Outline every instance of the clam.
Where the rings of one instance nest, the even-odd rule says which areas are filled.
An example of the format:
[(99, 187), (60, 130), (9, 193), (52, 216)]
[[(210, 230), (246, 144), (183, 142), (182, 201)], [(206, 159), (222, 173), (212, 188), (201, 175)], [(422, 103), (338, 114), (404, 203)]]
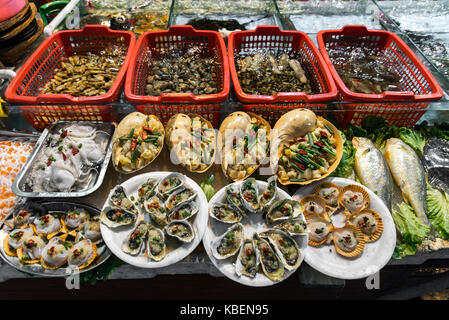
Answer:
[(168, 224), (168, 216), (167, 214), (168, 212), (164, 204), (161, 199), (157, 196), (154, 196), (144, 202), (144, 209), (148, 212), (151, 219), (153, 221), (160, 226), (164, 226)]
[(164, 199), (165, 199), (169, 196), (168, 195), (175, 191), (184, 186), (186, 178), (185, 176), (179, 173), (171, 173), (160, 181), (157, 187), (157, 192), (160, 197)]
[(146, 238), (148, 233), (148, 224), (142, 220), (124, 241), (121, 247), (122, 251), (126, 253), (134, 256), (139, 254), (144, 247)]
[(109, 200), (112, 206), (114, 206), (122, 208), (134, 213), (136, 216), (139, 212), (138, 209), (132, 201), (128, 198), (124, 189), (121, 185), (117, 185), (110, 193)]
[(276, 252), (278, 256), (282, 261), (286, 269), (291, 271), (297, 269), (301, 263), (301, 252), (297, 243), (293, 238), (284, 231), (271, 229), (266, 232), (267, 239), (272, 245)]
[(138, 199), (140, 203), (142, 203), (146, 200), (155, 195), (156, 191), (156, 189), (159, 183), (159, 179), (151, 178), (150, 178), (140, 186), (138, 190)]
[(258, 200), (259, 196), (257, 182), (254, 178), (248, 178), (241, 184), (240, 191), (240, 195), (242, 199), (243, 204), (246, 210), (253, 213), (257, 212), (259, 209), (259, 204)]
[(259, 205), (259, 211), (260, 211), (264, 212), (268, 210), (274, 202), (277, 197), (277, 180), (276, 176), (271, 176), (267, 181), (268, 183), (266, 188), (259, 197), (258, 199)]
[(166, 234), (172, 237), (176, 238), (180, 241), (184, 243), (188, 243), (192, 242), (195, 237), (195, 233), (192, 225), (186, 220), (172, 220), (165, 228), (165, 230)]
[(127, 210), (123, 208), (115, 207), (107, 207), (100, 213), (100, 220), (107, 226), (111, 228), (115, 228), (121, 226), (133, 224), (137, 219), (137, 215), (133, 212)]
[(235, 269), (236, 273), (239, 277), (243, 275), (253, 278), (256, 276), (260, 262), (259, 253), (256, 249), (254, 243), (251, 239), (244, 239), (243, 244), (240, 249), (238, 256), (235, 263)]
[(166, 209), (170, 212), (176, 207), (180, 206), (182, 204), (193, 201), (196, 197), (197, 196), (197, 192), (190, 188), (185, 187), (180, 189), (179, 189), (174, 192), (170, 195), (165, 203), (165, 205)]
[(273, 227), (274, 229), (281, 230), (287, 233), (292, 236), (297, 236), (304, 235), (308, 233), (308, 229), (307, 224), (302, 218), (298, 218), (296, 219), (288, 220), (281, 223)]
[(163, 231), (158, 228), (153, 227), (149, 227), (148, 231), (147, 250), (148, 255), (152, 260), (157, 261), (161, 261), (165, 256), (166, 251), (165, 238)]
[(267, 224), (274, 224), (272, 223), (298, 218), (303, 211), (303, 207), (298, 201), (289, 199), (282, 199), (284, 200), (279, 200), (274, 203), (269, 210), (265, 218)]
[(224, 223), (228, 223), (231, 224), (236, 223), (241, 221), (242, 217), (242, 215), (236, 210), (227, 204), (223, 203), (215, 203), (210, 206), (209, 210), (209, 214), (212, 218)]
[(226, 190), (226, 199), (229, 206), (231, 208), (237, 211), (240, 215), (245, 216), (246, 216), (245, 207), (243, 203), (243, 200), (240, 194), (236, 189), (235, 186), (231, 185)]
[(168, 217), (169, 221), (178, 220), (186, 220), (192, 217), (197, 213), (199, 212), (198, 204), (194, 201), (189, 201), (191, 202), (185, 202), (181, 204), (176, 207), (170, 212)]
[(236, 254), (239, 250), (243, 243), (244, 239), (244, 234), (243, 225), (240, 223), (236, 223), (227, 229), (224, 234), (220, 235), (213, 241), (212, 246), (212, 253), (215, 258), (219, 260), (225, 259), (230, 257)]
[(253, 238), (254, 244), (259, 253), (259, 257), (261, 266), (264, 273), (267, 277), (273, 281), (279, 281), (283, 278), (284, 274), (284, 265), (282, 261), (278, 256), (274, 249), (270, 245), (269, 241), (264, 238), (260, 237), (257, 233), (254, 233)]

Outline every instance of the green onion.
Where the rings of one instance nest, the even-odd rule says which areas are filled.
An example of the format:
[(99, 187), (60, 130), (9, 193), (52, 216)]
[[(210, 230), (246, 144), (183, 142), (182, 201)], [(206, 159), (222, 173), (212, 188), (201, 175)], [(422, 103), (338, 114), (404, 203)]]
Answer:
[(303, 182), (307, 180), (303, 178), (299, 179), (294, 178), (289, 180), (292, 182)]
[(293, 163), (290, 164), (294, 167), (292, 168), (294, 168), (298, 171), (302, 173), (305, 171), (301, 169), (299, 167)]
[(134, 134), (135, 128), (132, 128), (130, 134), (129, 133), (128, 139), (131, 139), (132, 138)]
[(131, 161), (133, 163), (137, 160), (137, 156), (138, 152), (137, 149), (135, 149), (132, 154)]
[(334, 132), (325, 122), (324, 124), (325, 128), (332, 134), (334, 134)]

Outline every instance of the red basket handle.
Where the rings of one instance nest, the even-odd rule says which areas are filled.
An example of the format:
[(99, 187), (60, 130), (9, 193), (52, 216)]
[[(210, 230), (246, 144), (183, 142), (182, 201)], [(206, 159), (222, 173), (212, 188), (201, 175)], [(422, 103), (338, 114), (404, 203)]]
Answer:
[(368, 32), (368, 28), (364, 25), (346, 25), (342, 27), (341, 31), (344, 32), (346, 32), (345, 31), (350, 33), (353, 32), (362, 32), (366, 33)]
[(172, 31), (193, 31), (197, 30), (190, 25), (173, 25), (175, 26), (171, 26), (168, 31), (170, 33)]
[(396, 100), (400, 99), (400, 100), (404, 99), (405, 100), (415, 100), (415, 95), (412, 91), (402, 92), (386, 91), (381, 94), (382, 98), (386, 100), (392, 99)]
[(281, 30), (278, 26), (272, 25), (259, 25), (261, 26), (257, 26), (255, 30), (256, 32), (258, 31), (262, 32), (265, 31), (280, 32)]
[(161, 102), (180, 102), (191, 101), (189, 102), (195, 101), (197, 100), (195, 95), (192, 93), (162, 93), (160, 96)]

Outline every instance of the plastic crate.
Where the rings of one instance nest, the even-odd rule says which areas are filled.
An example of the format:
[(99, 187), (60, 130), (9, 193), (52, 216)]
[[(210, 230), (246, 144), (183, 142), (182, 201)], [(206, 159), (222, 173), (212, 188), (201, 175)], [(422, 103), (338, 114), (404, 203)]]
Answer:
[[(89, 104), (96, 103), (109, 103), (118, 100), (124, 83), (124, 79), (135, 43), (135, 34), (125, 31), (114, 31), (104, 26), (87, 26), (80, 30), (61, 31), (54, 34), (43, 42), (31, 56), (8, 87), (5, 93), (6, 98), (9, 102), (29, 104), (52, 103)], [(60, 67), (63, 59), (76, 54), (97, 53), (111, 45), (127, 48), (127, 53), (122, 66), (108, 92), (104, 95), (84, 97), (76, 97), (66, 94), (43, 94), (39, 93), (39, 89), (43, 87), (52, 77), (56, 68)]]
[[(226, 47), (223, 39), (219, 33), (214, 31), (199, 31), (190, 26), (172, 26), (169, 30), (163, 31), (159, 31), (147, 32), (140, 36), (130, 62), (125, 85), (125, 95), (128, 100), (134, 103), (155, 104), (159, 105), (163, 103), (171, 102), (180, 103), (218, 103), (223, 101), (228, 97), (230, 89), (229, 64), (226, 52)], [(159, 55), (161, 49), (177, 48), (182, 49), (192, 45), (194, 45), (204, 48), (207, 53), (217, 58), (217, 73), (220, 92), (216, 94), (202, 95), (195, 95), (192, 93), (163, 93), (159, 96), (148, 96), (144, 93), (147, 78), (151, 64), (152, 57)]]
[[(305, 33), (298, 31), (283, 31), (275, 26), (260, 26), (252, 31), (239, 31), (231, 33), (228, 40), (228, 53), (232, 80), (239, 100), (246, 103), (263, 103), (296, 102), (314, 103), (328, 101), (335, 99), (337, 95), (337, 89), (330, 72), (319, 51), (312, 41)], [(311, 82), (312, 87), (318, 94), (308, 94), (304, 92), (284, 92), (278, 93), (272, 96), (262, 95), (253, 95), (244, 93), (238, 79), (234, 56), (235, 54), (249, 55), (257, 49), (269, 49), (277, 56), (285, 53), (293, 58), (301, 60), (301, 64)]]
[[(369, 30), (364, 26), (345, 26), (339, 30), (328, 30), (320, 31), (317, 35), (318, 45), (325, 61), (329, 68), (342, 96), (345, 101), (397, 101), (406, 100), (410, 101), (423, 102), (439, 100), (443, 95), (443, 91), (435, 79), (419, 59), (407, 45), (395, 34), (389, 31), (373, 30)], [(366, 47), (376, 50), (377, 54), (391, 61), (390, 66), (396, 73), (402, 76), (400, 83), (403, 91), (386, 91), (381, 94), (367, 94), (357, 93), (350, 91), (338, 74), (327, 52), (328, 49), (341, 47), (347, 50), (354, 48)]]

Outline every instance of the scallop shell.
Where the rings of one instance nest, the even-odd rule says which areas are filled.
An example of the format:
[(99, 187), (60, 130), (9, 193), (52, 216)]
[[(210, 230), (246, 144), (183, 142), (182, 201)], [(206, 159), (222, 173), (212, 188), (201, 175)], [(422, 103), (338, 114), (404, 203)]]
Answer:
[[(246, 210), (253, 213), (259, 211), (259, 205), (258, 201), (259, 195), (257, 181), (253, 178), (249, 178), (244, 181), (243, 182), (240, 187), (240, 195), (242, 199), (243, 204)], [(251, 202), (248, 197), (253, 197)], [(245, 191), (246, 193), (247, 191), (246, 196), (245, 195)]]
[[(184, 243), (188, 243), (192, 242), (195, 237), (195, 232), (192, 225), (186, 220), (172, 220), (165, 228), (165, 230), (166, 234), (179, 240)], [(175, 234), (173, 228), (174, 227), (179, 224), (183, 225), (189, 230), (189, 234), (183, 235)]]
[[(236, 254), (239, 250), (242, 245), (244, 240), (244, 236), (243, 225), (240, 223), (236, 223), (227, 229), (227, 231), (215, 239), (212, 244), (212, 253), (215, 258), (219, 260), (223, 260)], [(219, 252), (219, 249), (222, 244), (223, 240), (228, 237), (230, 233), (235, 233), (234, 237), (235, 239), (231, 239), (231, 241), (234, 241), (235, 245), (231, 247), (231, 250), (227, 253), (223, 254)]]
[[(335, 248), (338, 253), (343, 256), (349, 258), (354, 258), (360, 255), (363, 251), (365, 244), (365, 238), (362, 232), (357, 228), (351, 225), (347, 224), (344, 227), (340, 228), (334, 228), (331, 232), (331, 239), (334, 243)], [(335, 234), (337, 233), (346, 231), (347, 229), (349, 232), (353, 232), (357, 241), (357, 246), (351, 251), (346, 251), (341, 248), (337, 245), (337, 241), (335, 238)]]
[(114, 206), (122, 208), (132, 212), (136, 215), (140, 214), (139, 213), (138, 209), (134, 203), (128, 198), (124, 189), (122, 185), (116, 185), (111, 191), (108, 198), (111, 205)]
[[(103, 223), (110, 228), (114, 228), (126, 225), (134, 224), (138, 216), (134, 213), (125, 209), (117, 207), (107, 207), (101, 212), (100, 217), (100, 219), (102, 223)], [(119, 221), (111, 219), (117, 212), (117, 211), (121, 212), (119, 213), (124, 216), (123, 220)]]
[[(260, 264), (264, 273), (267, 277), (273, 281), (279, 281), (283, 278), (284, 274), (284, 265), (282, 261), (279, 257), (276, 252), (271, 246), (269, 242), (265, 239), (261, 237), (256, 233), (254, 233), (253, 238), (254, 244), (259, 253)], [(262, 249), (266, 248), (275, 260), (276, 259), (277, 264), (279, 265), (277, 269), (273, 270), (270, 269), (269, 266), (265, 265), (263, 258), (265, 254)]]
[[(295, 218), (297, 219), (293, 219), (285, 221), (273, 227), (273, 229), (281, 230), (285, 232), (291, 236), (299, 236), (308, 234), (308, 231), (307, 222), (305, 221), (301, 218)], [(292, 227), (295, 229), (291, 230), (291, 228)]]
[[(122, 251), (128, 254), (135, 256), (141, 253), (142, 250), (145, 244), (145, 240), (148, 233), (148, 226), (146, 222), (142, 221), (141, 221), (124, 240), (121, 247)], [(141, 239), (136, 239), (138, 240), (137, 247), (135, 248), (131, 248), (130, 246), (131, 238), (135, 238), (134, 234), (138, 233), (139, 238)]]
[[(338, 200), (339, 204), (345, 208), (346, 212), (350, 214), (357, 213), (370, 206), (370, 198), (368, 192), (362, 187), (358, 185), (352, 184), (350, 185), (346, 185), (346, 186), (342, 188), (341, 192), (340, 192)], [(363, 195), (363, 206), (357, 211), (351, 212), (347, 207), (342, 200), (343, 197), (346, 191), (359, 192)]]
[(189, 201), (191, 202), (186, 202), (179, 205), (173, 209), (170, 213), (168, 217), (169, 221), (178, 220), (185, 220), (189, 219), (199, 212), (199, 208), (197, 203), (194, 201)]
[[(184, 187), (186, 178), (185, 175), (176, 172), (168, 175), (165, 178), (161, 179), (157, 187), (157, 193), (162, 199), (166, 199), (170, 194), (179, 189), (183, 187)], [(176, 182), (173, 186), (169, 183), (171, 179), (176, 179), (172, 182)]]
[(72, 264), (72, 262), (70, 260), (70, 253), (69, 256), (68, 262), (69, 266), (73, 266), (78, 267), (79, 270), (85, 269), (86, 268), (94, 261), (97, 256), (97, 246), (89, 240), (82, 240), (74, 245), (70, 250), (71, 250), (71, 252), (78, 247), (81, 246), (82, 243), (87, 243), (91, 248), (91, 254), (87, 261), (86, 261), (81, 265)]
[(159, 179), (153, 178), (149, 178), (146, 182), (141, 185), (138, 190), (138, 199), (140, 203), (142, 203), (146, 200), (155, 195), (157, 187), (159, 183)]
[[(327, 208), (325, 199), (317, 195), (313, 194), (305, 196), (300, 202), (304, 209), (304, 214), (310, 215), (313, 214), (318, 216), (323, 220), (329, 222), (330, 222), (330, 218), (328, 213), (326, 209)], [(317, 210), (319, 208), (323, 209), (321, 213), (318, 213)], [(316, 204), (314, 205), (310, 204), (312, 203)], [(312, 209), (314, 209), (314, 212), (312, 212)]]
[[(349, 220), (351, 224), (360, 230), (363, 234), (365, 238), (365, 242), (373, 242), (379, 239), (383, 232), (383, 221), (379, 214), (375, 211), (370, 209), (365, 209), (360, 212), (356, 214), (350, 216)], [(355, 221), (361, 214), (372, 214), (377, 223), (377, 231), (372, 234), (365, 233), (356, 223)]]
[[(250, 239), (244, 239), (239, 251), (235, 264), (235, 269), (236, 273), (239, 277), (243, 275), (253, 278), (256, 276), (260, 263), (259, 252), (255, 248), (254, 242)], [(243, 252), (244, 248), (247, 243), (249, 243), (252, 247), (253, 252), (255, 257), (255, 264), (251, 266), (248, 266), (251, 268), (245, 267), (242, 263), (242, 259), (246, 259), (246, 252)]]
[(319, 195), (320, 191), (324, 188), (330, 188), (332, 187), (337, 189), (338, 191), (338, 193), (335, 205), (330, 204), (325, 197), (321, 196), (322, 197), (326, 200), (326, 204), (330, 211), (331, 212), (335, 212), (336, 208), (337, 210), (339, 206), (338, 201), (338, 196), (341, 192), (341, 188), (337, 185), (333, 183), (329, 182), (325, 181), (327, 182), (320, 183), (316, 188), (315, 187), (314, 194)]
[[(224, 223), (233, 224), (241, 221), (242, 220), (242, 216), (238, 211), (233, 208), (231, 208), (228, 204), (222, 203), (215, 203), (210, 206), (209, 210), (209, 214), (212, 218), (216, 220)], [(229, 213), (225, 215), (226, 219), (226, 220), (222, 218), (218, 217), (219, 213), (222, 213), (221, 217), (223, 217), (223, 212), (227, 212)]]
[[(333, 229), (333, 227), (328, 223), (322, 220), (317, 216), (310, 216), (306, 215), (307, 225), (309, 232), (309, 237), (308, 244), (312, 246), (319, 246), (326, 242), (328, 240), (330, 233)], [(321, 234), (324, 230), (324, 237), (321, 238), (323, 239), (316, 237), (318, 236), (322, 237), (321, 236)], [(321, 230), (319, 234), (316, 229)]]
[[(259, 211), (262, 212), (266, 212), (271, 206), (277, 198), (278, 197), (277, 182), (277, 177), (275, 176), (271, 176), (267, 181), (267, 188), (260, 195), (258, 200), (259, 204)], [(264, 194), (267, 192), (271, 193), (269, 197), (264, 197)]]
[[(297, 269), (301, 263), (301, 251), (297, 243), (290, 235), (283, 231), (279, 230), (271, 229), (266, 232), (268, 241), (271, 243), (276, 252), (278, 256), (282, 261), (284, 265), (285, 269), (289, 270), (289, 271)], [(281, 237), (284, 242), (290, 241), (297, 253), (297, 257), (291, 261), (287, 261), (282, 251), (281, 245), (276, 239), (276, 235), (282, 236)]]
[[(135, 172), (144, 168), (150, 164), (160, 153), (163, 147), (164, 141), (164, 135), (165, 133), (163, 125), (157, 117), (153, 115), (146, 115), (139, 112), (133, 112), (124, 117), (116, 128), (112, 139), (113, 143), (112, 148), (112, 161), (115, 169), (119, 172), (127, 174)], [(122, 169), (119, 164), (119, 158), (121, 154), (122, 150), (119, 144), (120, 138), (128, 137), (132, 129), (139, 130), (146, 126), (149, 120), (154, 126), (153, 130), (162, 134), (158, 141), (160, 143), (157, 147), (157, 151), (154, 156), (150, 158), (144, 160), (142, 166), (135, 169), (131, 169), (127, 170)]]
[[(165, 205), (166, 209), (170, 212), (182, 204), (193, 201), (196, 197), (198, 193), (194, 190), (190, 188), (186, 187), (179, 189), (174, 192), (170, 195), (165, 203)], [(185, 198), (181, 200), (176, 199), (180, 196), (185, 197)]]
[[(269, 210), (265, 218), (267, 224), (274, 224), (272, 223), (298, 218), (304, 209), (302, 205), (298, 201), (291, 199), (282, 199), (284, 200), (279, 200), (274, 203)], [(284, 208), (285, 204), (292, 208), (291, 209), (292, 212), (290, 214), (290, 208), (288, 211), (278, 212), (280, 207)]]
[[(164, 258), (166, 253), (165, 236), (163, 231), (158, 228), (157, 228), (150, 226), (148, 232), (147, 249), (147, 253), (150, 258), (155, 261), (160, 261)], [(162, 248), (159, 254), (153, 254), (151, 250), (151, 246), (150, 242), (155, 242), (156, 238), (152, 236), (152, 231), (156, 231), (159, 235), (159, 240), (157, 240), (157, 243), (162, 243)]]
[[(161, 199), (157, 196), (153, 196), (144, 202), (144, 210), (149, 213), (151, 220), (161, 227), (166, 226), (168, 223), (168, 211), (165, 206), (165, 205)], [(157, 206), (155, 205), (159, 206), (157, 208), (153, 208), (153, 206)]]

